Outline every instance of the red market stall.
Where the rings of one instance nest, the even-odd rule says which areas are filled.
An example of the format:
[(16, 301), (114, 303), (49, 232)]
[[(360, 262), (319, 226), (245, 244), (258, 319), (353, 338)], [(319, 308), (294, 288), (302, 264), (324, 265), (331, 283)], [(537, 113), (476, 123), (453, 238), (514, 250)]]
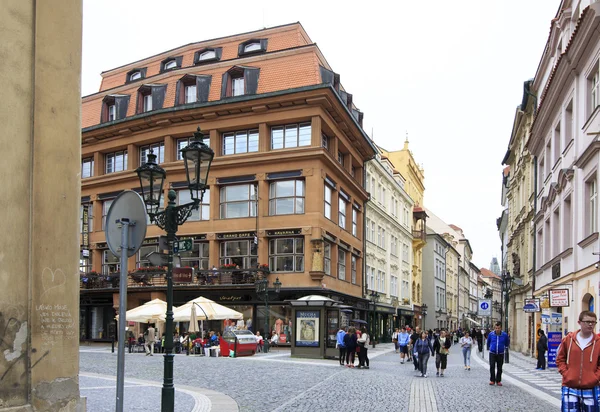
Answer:
[(231, 330), (229, 331), (225, 331), (220, 341), (220, 350), (221, 356), (230, 356), (230, 351), (235, 352), (235, 356), (251, 356), (256, 353), (257, 345), (256, 339), (253, 333), (247, 330)]

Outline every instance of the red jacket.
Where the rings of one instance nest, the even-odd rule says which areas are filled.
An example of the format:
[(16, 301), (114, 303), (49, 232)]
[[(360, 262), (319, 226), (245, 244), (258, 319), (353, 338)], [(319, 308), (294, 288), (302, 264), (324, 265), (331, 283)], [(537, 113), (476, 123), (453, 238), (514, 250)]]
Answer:
[(567, 335), (562, 341), (557, 354), (556, 361), (558, 369), (562, 376), (562, 385), (570, 388), (581, 389), (588, 389), (600, 385), (600, 336), (594, 333), (592, 339), (585, 348), (581, 349), (575, 335), (581, 331), (579, 330)]

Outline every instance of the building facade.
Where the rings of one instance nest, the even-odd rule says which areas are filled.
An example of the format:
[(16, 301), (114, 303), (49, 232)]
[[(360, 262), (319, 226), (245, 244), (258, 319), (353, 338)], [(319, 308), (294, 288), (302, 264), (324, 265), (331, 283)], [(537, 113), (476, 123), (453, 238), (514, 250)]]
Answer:
[(427, 314), (425, 317), (425, 329), (447, 328), (449, 324), (447, 317), (448, 309), (447, 294), (447, 278), (446, 259), (449, 246), (443, 237), (439, 234), (430, 232), (427, 236), (427, 243), (423, 250), (423, 303), (427, 305)]
[(534, 353), (535, 334), (535, 314), (523, 311), (524, 301), (527, 297), (531, 298), (533, 294), (533, 249), (532, 240), (533, 236), (534, 198), (534, 161), (526, 145), (530, 132), (534, 116), (535, 104), (531, 90), (532, 80), (528, 80), (524, 84), (522, 103), (516, 109), (511, 136), (503, 164), (507, 166), (503, 175), (503, 188), (508, 206), (507, 211), (506, 234), (506, 256), (507, 274), (519, 279), (522, 285), (513, 284), (509, 300), (508, 316), (509, 322), (507, 326), (508, 330), (512, 331), (513, 340), (512, 344), (513, 349), (525, 353)]
[[(108, 250), (104, 231), (106, 215), (114, 198), (123, 190), (139, 190), (135, 168), (144, 163), (151, 149), (168, 174), (164, 185), (177, 191), (177, 204), (190, 202), (180, 150), (187, 145), (195, 129), (200, 126), (215, 154), (208, 180), (209, 186), (199, 207), (179, 229), (177, 237), (193, 239), (193, 250), (180, 253), (181, 265), (193, 269), (193, 276), (174, 286), (174, 306), (202, 295), (243, 313), (245, 326), (256, 331), (284, 333), (289, 341), (294, 327), (290, 307), (283, 301), (313, 294), (328, 296), (350, 308), (343, 313), (332, 311), (325, 320), (332, 328), (351, 319), (366, 319), (369, 310), (364, 277), (364, 215), (368, 194), (364, 187), (364, 162), (376, 155), (376, 149), (361, 127), (362, 115), (323, 55), (298, 23), (189, 44), (103, 73), (100, 92), (82, 98), (81, 303), (80, 338), (98, 340), (110, 338), (113, 317), (118, 305), (118, 287), (114, 274), (119, 271), (119, 259)], [(165, 295), (164, 267), (151, 267), (147, 254), (160, 251), (160, 229), (150, 223), (142, 249), (127, 262), (133, 272), (129, 278), (128, 309)], [(282, 284), (280, 295), (271, 297), (268, 314), (255, 292), (254, 281), (265, 273), (271, 284), (277, 277)], [(215, 324), (213, 328), (220, 330), (225, 325)], [(270, 331), (261, 330), (266, 322)], [(328, 345), (335, 345), (328, 334)]]
[(562, 324), (557, 329), (564, 332), (578, 329), (578, 313), (583, 310), (596, 310), (597, 286), (600, 279), (597, 253), (600, 248), (598, 237), (598, 212), (597, 188), (600, 145), (597, 140), (600, 130), (600, 73), (599, 69), (600, 41), (600, 3), (583, 1), (562, 1), (556, 17), (551, 21), (551, 31), (532, 86), (538, 104), (527, 147), (535, 159), (536, 175), (535, 183), (534, 250), (534, 294), (544, 300), (557, 289), (565, 290), (569, 295), (564, 307), (550, 307), (544, 312), (551, 312), (562, 318)]
[(366, 240), (365, 258), (366, 264), (366, 284), (368, 297), (375, 291), (380, 297), (374, 311), (378, 334), (383, 341), (390, 341), (394, 328), (406, 324), (414, 324), (410, 284), (411, 278), (410, 270), (412, 255), (412, 219), (410, 215), (414, 203), (404, 189), (404, 180), (389, 159), (378, 155), (366, 164), (366, 188), (370, 195), (370, 199), (365, 208)]
[(424, 208), (424, 171), (422, 167), (416, 163), (412, 153), (409, 149), (409, 142), (407, 137), (404, 143), (403, 149), (395, 151), (388, 151), (380, 147), (383, 156), (389, 158), (405, 180), (405, 190), (414, 202), (413, 210), (403, 210), (403, 214), (408, 213), (412, 221), (412, 230), (413, 234), (412, 249), (412, 279), (411, 290), (413, 305), (415, 325), (421, 325), (423, 318), (423, 312), (421, 308), (422, 303), (421, 299), (422, 293), (422, 250), (426, 243), (426, 223), (427, 215)]

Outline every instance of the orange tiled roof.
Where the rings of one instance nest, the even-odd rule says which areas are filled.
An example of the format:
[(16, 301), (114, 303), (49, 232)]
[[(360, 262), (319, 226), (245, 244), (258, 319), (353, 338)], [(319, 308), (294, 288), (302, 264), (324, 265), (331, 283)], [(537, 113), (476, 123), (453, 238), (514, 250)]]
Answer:
[(493, 272), (485, 268), (480, 268), (481, 276), (486, 277), (491, 277), (499, 279), (501, 278)]

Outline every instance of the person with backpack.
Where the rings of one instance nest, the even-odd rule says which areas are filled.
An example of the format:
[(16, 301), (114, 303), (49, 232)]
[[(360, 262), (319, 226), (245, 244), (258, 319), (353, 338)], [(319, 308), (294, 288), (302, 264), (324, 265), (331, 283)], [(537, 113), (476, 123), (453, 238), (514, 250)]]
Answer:
[(421, 373), (421, 377), (427, 377), (427, 363), (429, 359), (431, 353), (432, 357), (434, 355), (434, 351), (430, 342), (427, 331), (423, 331), (420, 336), (420, 338), (416, 340), (413, 350), (413, 356), (417, 359), (418, 363), (418, 369)]
[(338, 348), (339, 352), (339, 362), (341, 366), (344, 366), (344, 362), (346, 357), (346, 347), (344, 343), (344, 338), (347, 332), (346, 331), (347, 328), (341, 328), (341, 326), (338, 332), (337, 331), (336, 340), (336, 344)]
[(409, 350), (410, 338), (410, 334), (406, 331), (407, 330), (403, 327), (398, 335), (398, 343), (400, 354), (401, 364), (405, 364), (405, 358), (408, 358)]

